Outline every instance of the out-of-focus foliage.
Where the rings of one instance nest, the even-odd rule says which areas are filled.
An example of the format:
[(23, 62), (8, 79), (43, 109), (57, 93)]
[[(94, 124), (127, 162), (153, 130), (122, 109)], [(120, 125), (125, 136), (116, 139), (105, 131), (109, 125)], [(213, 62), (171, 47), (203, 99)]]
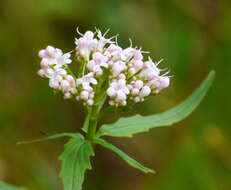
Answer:
[(3, 190), (27, 190), (25, 188), (21, 188), (12, 186), (4, 183), (0, 181), (0, 189)]
[[(55, 96), (47, 86), (47, 82), (38, 77), (36, 73), (39, 67), (37, 52), (48, 44), (59, 47), (66, 51), (74, 49), (74, 43), (70, 43), (77, 34), (75, 29), (78, 25), (82, 32), (97, 27), (103, 30), (111, 28), (111, 35), (119, 33), (119, 41), (124, 47), (129, 45), (128, 38), (132, 38), (134, 45), (142, 46), (144, 50), (149, 50), (155, 61), (164, 58), (164, 65), (169, 67), (173, 76), (171, 87), (163, 92), (157, 97), (150, 98), (147, 102), (136, 106), (130, 113), (151, 114), (165, 110), (175, 105), (191, 93), (211, 69), (216, 70), (216, 79), (212, 88), (196, 112), (184, 121), (170, 128), (156, 128), (148, 134), (137, 135), (132, 141), (124, 139), (112, 139), (113, 143), (122, 148), (137, 160), (144, 160), (144, 164), (156, 169), (157, 173), (153, 175), (146, 175), (126, 166), (111, 153), (100, 148), (96, 151), (97, 157), (94, 161), (94, 170), (87, 173), (87, 179), (84, 185), (85, 189), (98, 190), (123, 190), (127, 189), (142, 190), (156, 189), (161, 190), (183, 190), (188, 189), (229, 190), (231, 186), (231, 116), (231, 90), (230, 86), (231, 80), (231, 2), (223, 0), (124, 0), (101, 0), (97, 1), (89, 0), (2, 0), (0, 10), (0, 113), (0, 180), (20, 186), (24, 186), (31, 190), (61, 190), (62, 185), (58, 175), (60, 168), (60, 161), (56, 158), (63, 150), (63, 145), (66, 141), (62, 139), (37, 144), (15, 146), (17, 141), (42, 137), (45, 133), (52, 134), (63, 132), (79, 132), (86, 112), (79, 103), (68, 101), (63, 101), (61, 96)], [(118, 118), (118, 114), (113, 114), (102, 122), (110, 123)]]

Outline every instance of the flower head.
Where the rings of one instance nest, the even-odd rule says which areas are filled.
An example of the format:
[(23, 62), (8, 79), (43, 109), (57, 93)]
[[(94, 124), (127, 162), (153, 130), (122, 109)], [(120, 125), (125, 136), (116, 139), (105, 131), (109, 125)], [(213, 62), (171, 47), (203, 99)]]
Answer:
[(78, 31), (80, 37), (75, 39), (76, 48), (75, 49), (75, 59), (77, 59), (78, 69), (76, 73), (71, 71), (69, 64), (73, 62), (71, 58), (71, 53), (63, 53), (60, 49), (49, 46), (45, 49), (39, 51), (39, 56), (41, 60), (40, 64), (41, 68), (38, 73), (41, 77), (49, 79), (49, 86), (56, 91), (63, 91), (65, 99), (74, 97), (78, 100), (82, 100), (86, 106), (91, 106), (106, 98), (109, 104), (115, 106), (126, 106), (130, 101), (141, 102), (147, 97), (152, 94), (157, 94), (163, 89), (168, 87), (170, 82), (170, 78), (164, 74), (161, 74), (162, 70), (157, 67), (160, 62), (156, 63), (149, 57), (148, 60), (144, 60), (143, 51), (132, 46), (124, 49), (118, 45), (114, 37), (110, 38), (106, 38), (106, 33), (104, 34), (99, 30), (97, 28), (96, 32), (88, 31), (82, 34)]

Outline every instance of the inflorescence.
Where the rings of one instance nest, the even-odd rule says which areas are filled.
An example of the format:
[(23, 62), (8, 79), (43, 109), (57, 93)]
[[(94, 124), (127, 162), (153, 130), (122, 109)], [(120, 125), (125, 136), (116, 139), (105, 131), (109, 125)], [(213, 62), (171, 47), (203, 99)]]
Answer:
[[(142, 102), (149, 95), (158, 93), (163, 89), (169, 86), (170, 81), (169, 76), (165, 76), (169, 73), (160, 74), (162, 70), (157, 67), (160, 62), (154, 63), (150, 57), (145, 62), (143, 59), (144, 52), (139, 49), (131, 47), (124, 49), (118, 45), (116, 36), (107, 39), (105, 36), (107, 32), (103, 35), (100, 30), (96, 30), (96, 32), (87, 31), (84, 35), (79, 32), (80, 38), (75, 38), (76, 50), (65, 54), (60, 49), (49, 46), (45, 49), (39, 51), (39, 57), (42, 59), (40, 64), (41, 68), (38, 73), (41, 77), (49, 79), (49, 86), (56, 91), (62, 91), (65, 99), (72, 98), (83, 101), (85, 105), (91, 106), (98, 103), (104, 99), (108, 99), (109, 105), (116, 106), (124, 106), (132, 102)], [(69, 66), (73, 61), (77, 66), (77, 71), (73, 72)], [(71, 58), (71, 54), (75, 54), (72, 60)]]

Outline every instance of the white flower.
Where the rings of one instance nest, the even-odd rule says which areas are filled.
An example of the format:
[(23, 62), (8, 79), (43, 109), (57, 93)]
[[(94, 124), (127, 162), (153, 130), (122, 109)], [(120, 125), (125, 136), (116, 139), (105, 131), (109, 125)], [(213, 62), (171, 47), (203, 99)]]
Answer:
[(125, 105), (126, 103), (127, 94), (129, 94), (129, 90), (127, 86), (126, 85), (126, 80), (124, 79), (118, 79), (120, 80), (116, 80), (110, 84), (110, 86), (107, 91), (107, 95), (111, 98), (113, 98), (115, 102), (115, 105), (119, 105), (121, 104)]
[(114, 62), (111, 66), (114, 77), (115, 76), (119, 75), (121, 72), (127, 69), (126, 63), (122, 61), (116, 61), (118, 62)]
[(88, 69), (92, 72), (96, 74), (97, 76), (102, 75), (103, 71), (101, 68), (101, 67), (108, 68), (107, 57), (102, 54), (98, 52), (97, 52), (93, 54), (93, 59), (88, 62), (87, 65)]
[(75, 57), (78, 61), (75, 63), (78, 67), (76, 73), (70, 70), (68, 65), (72, 62), (71, 57), (71, 53), (63, 53), (61, 49), (49, 46), (39, 52), (39, 56), (41, 59), (40, 65), (41, 67), (38, 73), (41, 77), (49, 79), (49, 86), (56, 91), (61, 91), (64, 95), (65, 100), (72, 97), (79, 101), (82, 100), (84, 105), (91, 106), (99, 102), (105, 95), (109, 97), (108, 104), (115, 106), (123, 106), (127, 105), (127, 100), (137, 102), (142, 102), (147, 97), (152, 94), (157, 94), (163, 89), (168, 87), (170, 83), (170, 80), (168, 76), (161, 74), (162, 70), (158, 68), (158, 65), (161, 61), (157, 63), (153, 62), (150, 56), (146, 62), (143, 56), (144, 52), (137, 48), (132, 48), (132, 42), (130, 47), (123, 49), (117, 43), (116, 37), (107, 38), (105, 37), (108, 31), (103, 34), (98, 28), (96, 32), (88, 31), (82, 34), (77, 30), (81, 37), (75, 39), (76, 48), (75, 49)]
[(91, 72), (85, 75), (81, 78), (77, 79), (77, 84), (82, 84), (82, 85), (84, 89), (88, 87), (89, 85), (90, 87), (90, 84), (96, 85), (98, 83), (96, 79), (94, 78), (94, 74), (95, 73)]
[(98, 42), (97, 49), (101, 51), (102, 51), (106, 44), (113, 44), (114, 42), (113, 43), (112, 38), (109, 39), (105, 38), (106, 35), (108, 31), (107, 30), (103, 36), (102, 33), (100, 30), (96, 30), (98, 39), (99, 39)]
[(90, 31), (88, 31), (80, 38), (75, 40), (75, 44), (77, 45), (76, 49), (77, 53), (78, 54), (87, 60), (89, 60), (90, 53), (95, 49), (96, 49), (98, 41), (97, 39), (94, 39), (94, 33)]
[(56, 68), (61, 67), (64, 65), (70, 64), (71, 63), (71, 59), (70, 58), (71, 54), (69, 53), (63, 54), (62, 50), (55, 48), (51, 46), (47, 46), (47, 48), (40, 51), (39, 54), (40, 58), (42, 58), (42, 60), (40, 64), (42, 68), (47, 68), (49, 66), (54, 65)]

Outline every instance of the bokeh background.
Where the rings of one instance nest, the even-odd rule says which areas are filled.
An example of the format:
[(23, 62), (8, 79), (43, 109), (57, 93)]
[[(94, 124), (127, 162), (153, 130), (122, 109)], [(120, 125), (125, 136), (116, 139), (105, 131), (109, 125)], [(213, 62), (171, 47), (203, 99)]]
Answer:
[[(156, 128), (147, 133), (137, 135), (132, 139), (121, 139), (107, 138), (112, 142), (145, 165), (157, 170), (156, 175), (146, 175), (128, 166), (112, 153), (98, 146), (96, 156), (93, 160), (93, 171), (87, 172), (84, 189), (93, 190), (192, 190), (231, 190), (231, 87), (231, 1), (219, 0), (85, 0), (1, 0), (0, 17), (0, 180), (19, 186), (24, 186), (31, 190), (62, 190), (61, 181), (58, 177), (60, 163), (57, 158), (63, 150), (63, 145), (67, 139), (60, 139), (36, 144), (16, 146), (17, 141), (42, 137), (41, 131), (50, 134), (61, 132), (79, 132), (85, 115), (85, 111), (81, 104), (70, 101), (63, 101), (62, 97), (55, 95), (48, 86), (46, 81), (38, 77), (36, 73), (39, 67), (39, 59), (36, 53), (49, 44), (60, 48), (67, 52), (74, 48), (74, 37), (77, 37), (76, 27), (79, 26), (80, 31), (92, 30), (96, 27), (104, 31), (110, 27), (110, 35), (120, 34), (119, 43), (124, 47), (129, 45), (129, 38), (133, 38), (133, 44), (142, 47), (150, 52), (154, 60), (164, 58), (163, 67), (167, 67), (171, 70), (172, 80), (171, 87), (163, 91), (159, 96), (153, 97), (144, 103), (136, 106), (131, 113), (140, 113), (145, 115), (163, 111), (176, 105), (189, 95), (205, 77), (211, 69), (216, 70), (216, 79), (211, 89), (202, 103), (192, 115), (183, 121), (171, 127), (161, 128)], [(109, 115), (104, 122), (113, 122), (120, 114)]]

